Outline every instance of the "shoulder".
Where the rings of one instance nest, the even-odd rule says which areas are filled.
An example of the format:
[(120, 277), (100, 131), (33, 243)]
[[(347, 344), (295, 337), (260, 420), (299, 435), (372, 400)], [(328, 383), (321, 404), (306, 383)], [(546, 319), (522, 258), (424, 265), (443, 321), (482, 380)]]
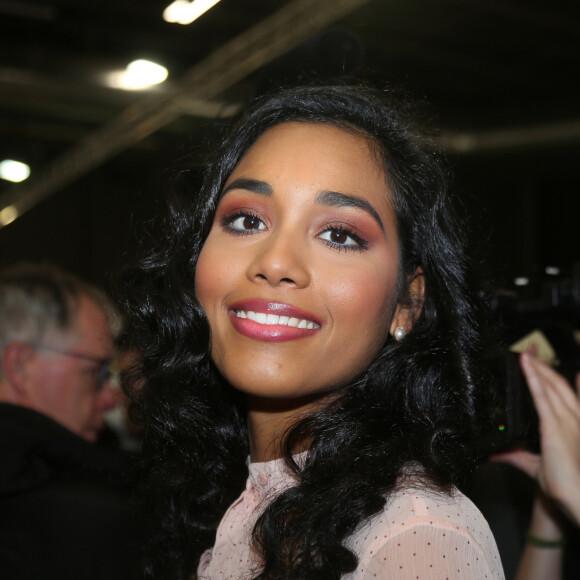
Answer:
[(502, 568), (494, 538), (487, 523), (480, 512), (469, 499), (456, 489), (446, 493), (419, 488), (403, 488), (394, 492), (381, 512), (362, 525), (349, 540), (348, 547), (356, 553), (359, 559), (359, 567), (349, 578), (360, 580), (370, 578), (416, 578), (427, 579), (444, 577), (499, 580), (503, 578)]

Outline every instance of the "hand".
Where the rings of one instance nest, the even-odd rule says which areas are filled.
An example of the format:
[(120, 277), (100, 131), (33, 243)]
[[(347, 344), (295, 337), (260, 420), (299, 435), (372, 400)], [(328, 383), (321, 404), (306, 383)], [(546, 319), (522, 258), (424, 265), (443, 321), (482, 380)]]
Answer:
[[(536, 359), (529, 353), (523, 353), (520, 360), (538, 415), (540, 424), (541, 456), (526, 451), (518, 450), (497, 454), (494, 459), (512, 464), (537, 480), (544, 493), (555, 501), (565, 514), (580, 526), (580, 400), (577, 393), (572, 390), (566, 380), (546, 364)], [(580, 391), (580, 377), (576, 377), (576, 388)]]

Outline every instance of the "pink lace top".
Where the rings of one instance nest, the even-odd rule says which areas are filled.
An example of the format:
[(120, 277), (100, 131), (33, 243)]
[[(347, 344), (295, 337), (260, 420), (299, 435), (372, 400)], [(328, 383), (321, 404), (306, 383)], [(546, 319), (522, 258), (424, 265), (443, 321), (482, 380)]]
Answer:
[[(504, 576), (496, 544), (486, 521), (472, 502), (457, 490), (450, 494), (431, 491), (418, 487), (403, 487), (392, 495), (382, 511), (362, 524), (346, 542), (347, 547), (357, 553), (359, 564), (355, 571), (342, 577), (347, 580), (370, 580), (376, 578), (399, 580), (419, 579), (424, 580), (503, 580)], [(246, 489), (226, 512), (218, 528), (214, 547), (202, 555), (197, 571), (199, 580), (246, 580), (254, 577), (259, 570), (259, 560), (250, 547), (251, 532), (258, 516), (272, 498), (296, 483), (281, 459), (269, 462), (250, 464)]]

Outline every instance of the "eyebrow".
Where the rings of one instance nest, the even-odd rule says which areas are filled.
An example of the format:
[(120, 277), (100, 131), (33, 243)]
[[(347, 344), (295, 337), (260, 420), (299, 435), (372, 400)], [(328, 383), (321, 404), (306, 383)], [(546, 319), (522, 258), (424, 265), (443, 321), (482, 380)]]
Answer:
[(241, 189), (269, 197), (273, 195), (273, 189), (268, 183), (257, 180), (245, 178), (238, 178), (231, 183), (222, 191), (222, 197), (231, 190), (236, 189)]
[[(322, 191), (316, 196), (315, 203), (332, 207), (354, 207), (362, 210), (368, 213), (378, 224), (384, 232), (384, 226), (377, 212), (369, 202), (364, 199), (357, 196), (331, 191)], [(237, 189), (247, 190), (251, 192), (269, 197), (273, 196), (273, 189), (267, 182), (246, 178), (238, 178), (231, 183), (222, 191), (222, 197), (232, 190)]]
[(371, 215), (384, 232), (384, 226), (378, 214), (371, 204), (364, 199), (357, 196), (331, 191), (322, 191), (316, 198), (316, 203), (333, 207), (353, 207), (361, 209)]

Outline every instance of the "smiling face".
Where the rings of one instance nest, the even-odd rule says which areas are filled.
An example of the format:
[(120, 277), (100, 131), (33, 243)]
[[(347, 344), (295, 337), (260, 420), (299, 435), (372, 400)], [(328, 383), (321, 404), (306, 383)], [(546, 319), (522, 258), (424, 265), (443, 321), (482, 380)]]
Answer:
[(393, 317), (398, 266), (398, 242), (395, 217), (382, 166), (364, 138), (331, 125), (296, 123), (281, 124), (268, 130), (250, 148), (227, 180), (210, 233), (200, 255), (196, 272), (196, 294), (210, 323), (212, 357), (221, 373), (235, 388), (255, 397), (296, 398), (327, 393), (341, 387), (367, 367), (399, 322)]

